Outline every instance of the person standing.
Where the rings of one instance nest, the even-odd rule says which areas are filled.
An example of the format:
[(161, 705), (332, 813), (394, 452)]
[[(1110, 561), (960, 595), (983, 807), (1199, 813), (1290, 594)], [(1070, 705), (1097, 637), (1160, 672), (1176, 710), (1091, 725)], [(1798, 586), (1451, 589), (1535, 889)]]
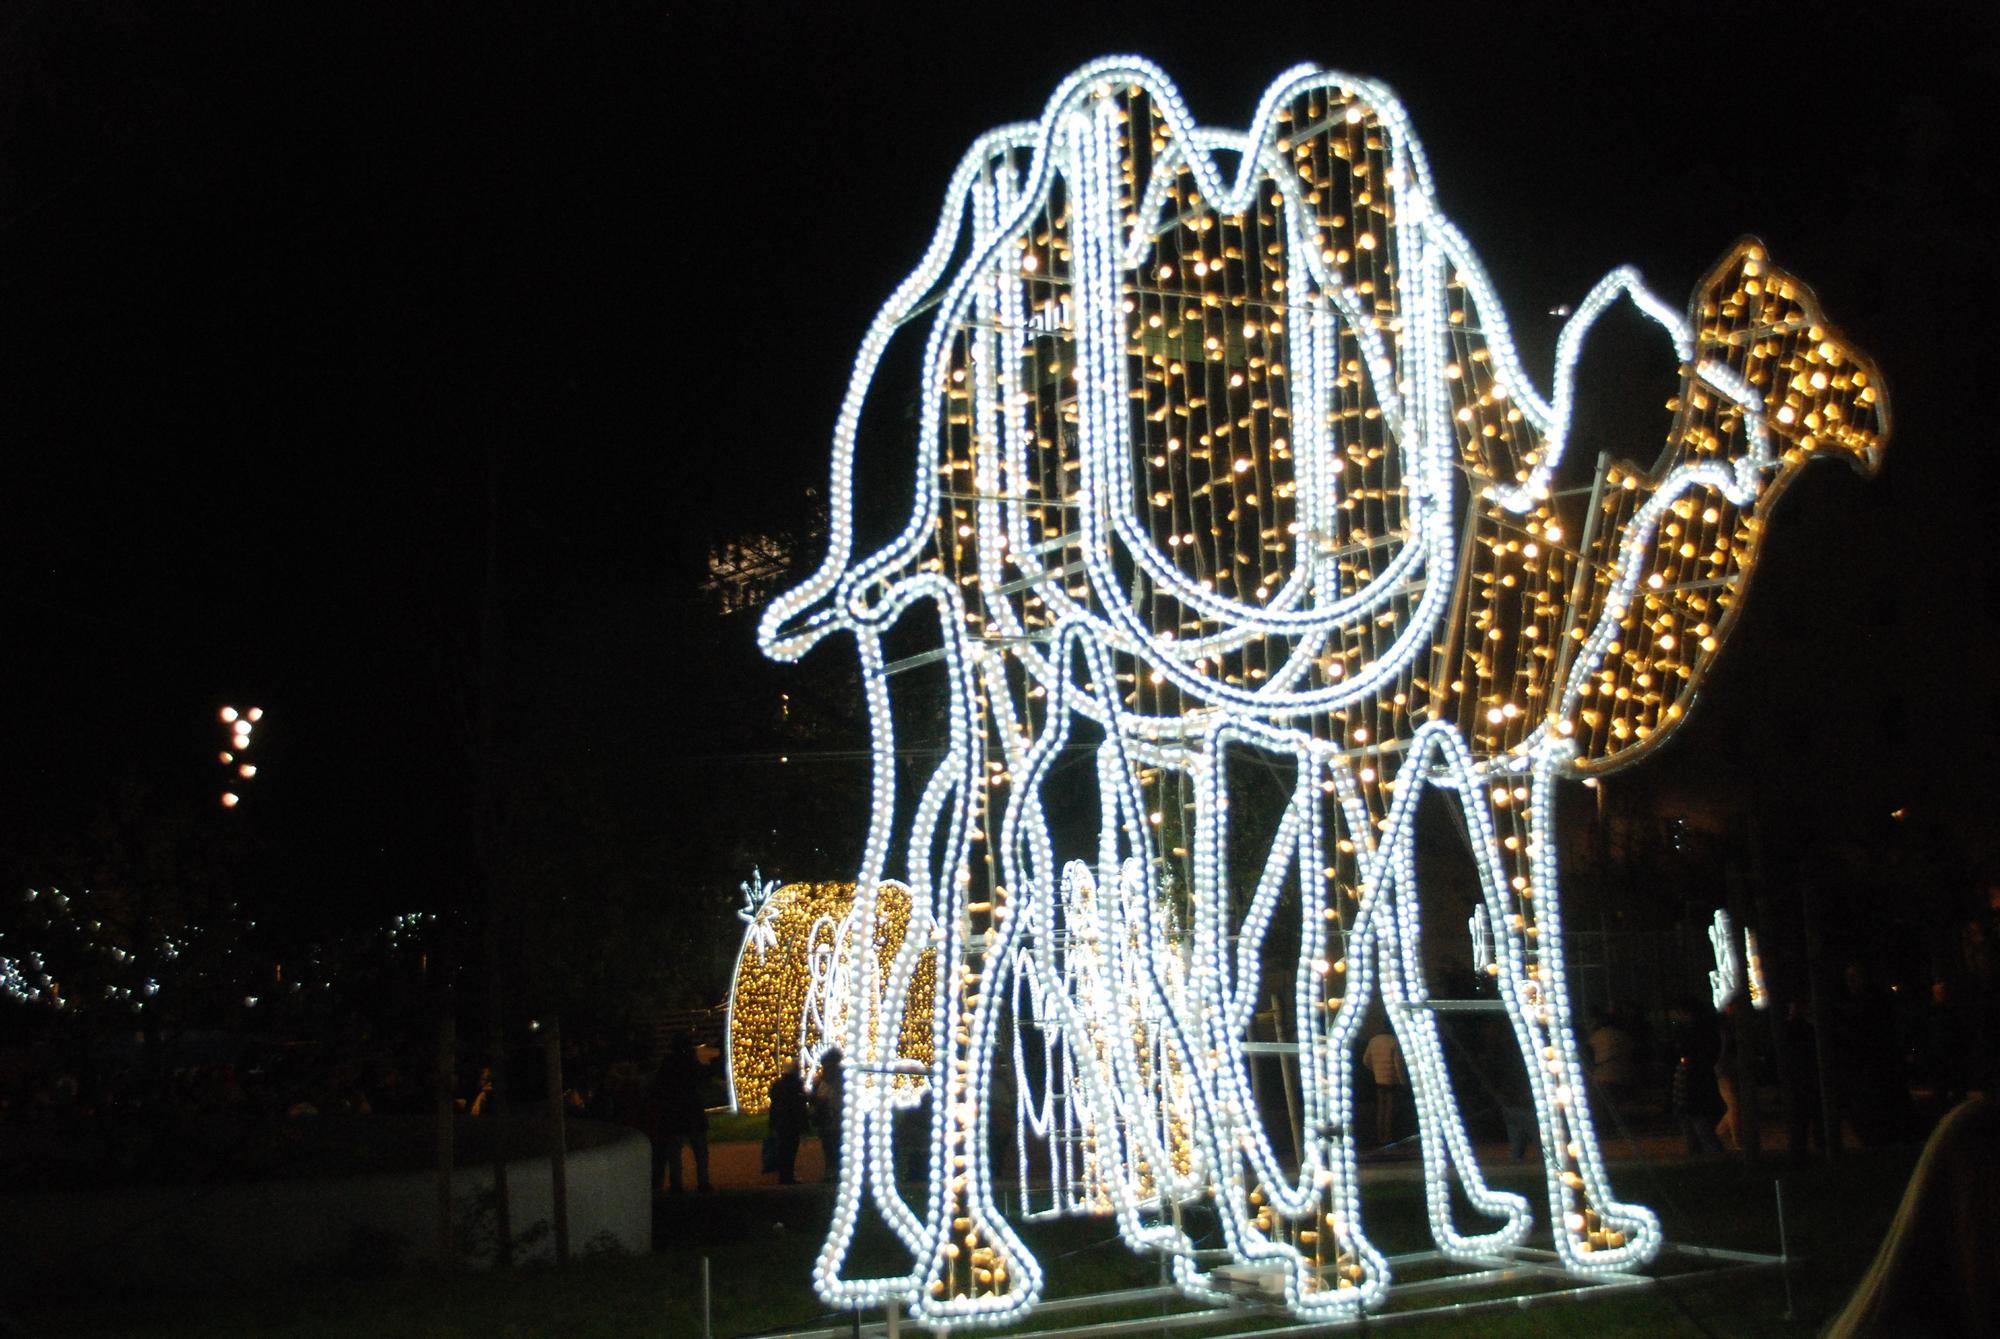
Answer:
[[(714, 1065), (700, 1062), (690, 1036), (678, 1033), (669, 1043), (654, 1078), (651, 1104), (655, 1127), (653, 1132), (656, 1163), (664, 1162), (671, 1194), (684, 1192), (681, 1150), (684, 1144), (692, 1147), (698, 1192), (711, 1192), (707, 1138), (707, 1114), (701, 1088)], [(655, 1165), (654, 1190), (659, 1189), (659, 1167)]]
[(1742, 1131), (1739, 1104), (1739, 1058), (1742, 1054), (1738, 1039), (1737, 1002), (1731, 1001), (1724, 1009), (1720, 1018), (1720, 1039), (1715, 1066), (1715, 1079), (1723, 1110), (1715, 1127), (1715, 1134), (1723, 1149), (1729, 1152), (1742, 1152)]
[(1723, 1152), (1716, 1128), (1726, 1112), (1716, 1077), (1721, 1045), (1719, 1033), (1710, 1017), (1694, 1001), (1684, 999), (1676, 1002), (1671, 1011), (1677, 1059), (1672, 1081), (1671, 1106), (1677, 1124), (1683, 1129), (1689, 1155)]
[(1539, 1128), (1535, 1113), (1532, 1083), (1511, 1025), (1506, 1020), (1495, 1018), (1489, 1022), (1484, 1034), (1484, 1055), (1493, 1095), (1501, 1115), (1508, 1143), (1509, 1155), (1514, 1162), (1523, 1162), (1531, 1145), (1539, 1142)]
[(1623, 1103), (1637, 1080), (1636, 1044), (1632, 1036), (1621, 1027), (1606, 1010), (1594, 1010), (1594, 1026), (1586, 1041), (1591, 1058), (1590, 1079), (1611, 1103)]
[(1794, 1162), (1803, 1161), (1815, 1152), (1823, 1151), (1824, 1137), (1816, 1045), (1812, 1022), (1805, 1002), (1795, 1000), (1788, 1005), (1781, 1043), (1785, 1084), (1785, 1114), (1788, 1153)]
[(780, 1185), (796, 1184), (795, 1167), (799, 1143), (808, 1123), (808, 1101), (798, 1062), (794, 1059), (788, 1062), (782, 1075), (769, 1086), (769, 1132), (772, 1140), (771, 1169), (776, 1171)]
[(1405, 1073), (1399, 1045), (1392, 1031), (1385, 1028), (1369, 1040), (1363, 1054), (1363, 1063), (1374, 1079), (1376, 1096), (1376, 1133), (1378, 1145), (1387, 1145), (1393, 1136), (1397, 1105), (1397, 1090), (1405, 1085)]
[(838, 1048), (832, 1048), (823, 1055), (819, 1071), (812, 1090), (811, 1111), (813, 1123), (819, 1134), (825, 1166), (825, 1180), (836, 1180), (842, 1149), (842, 1128), (844, 1093), (844, 1056)]

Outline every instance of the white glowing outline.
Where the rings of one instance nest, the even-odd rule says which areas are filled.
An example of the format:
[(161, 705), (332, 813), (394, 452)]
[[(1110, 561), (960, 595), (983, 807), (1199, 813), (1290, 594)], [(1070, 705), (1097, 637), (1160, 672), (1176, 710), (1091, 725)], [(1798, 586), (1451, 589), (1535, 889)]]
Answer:
[(746, 923), (746, 931), (740, 943), (730, 978), (731, 990), (726, 1004), (722, 1047), (725, 1073), (725, 1085), (731, 1111), (741, 1111), (734, 1070), (736, 983), (741, 979), (743, 960), (754, 945), (761, 963), (768, 948), (776, 946), (776, 931), (768, 915), (780, 886), (778, 880), (763, 880), (760, 867), (753, 867), (752, 876), (738, 887), (744, 896), (744, 906), (738, 909), (737, 916)]
[[(816, 573), (768, 607), (758, 634), (768, 656), (794, 661), (835, 630), (855, 635), (874, 741), (871, 816), (852, 914), (837, 932), (841, 970), (870, 972), (875, 899), (898, 834), (897, 767), (883, 636), (917, 605), (936, 609), (952, 740), (905, 827), (912, 907), (930, 906), (938, 959), (928, 1203), (907, 1205), (896, 1187), (889, 1138), (896, 1098), (878, 1040), (898, 1037), (915, 936), (878, 989), (832, 990), (850, 1059), (840, 1180), (815, 1287), (830, 1306), (869, 1306), (897, 1298), (929, 1325), (1003, 1322), (1034, 1306), (1042, 1271), (998, 1209), (985, 1126), (1003, 1009), (1013, 1010), (1020, 1147), (1067, 1119), (1103, 1137), (1052, 1181), (1050, 1211), (1110, 1210), (1132, 1247), (1164, 1252), (1189, 1296), (1216, 1297), (1166, 1206), (1210, 1195), (1232, 1256), (1283, 1271), (1287, 1304), (1301, 1317), (1345, 1317), (1382, 1299), (1388, 1266), (1362, 1232), (1345, 1061), (1376, 977), (1403, 1042), (1417, 1102), (1433, 1231), (1447, 1257), (1474, 1260), (1519, 1243), (1531, 1227), (1526, 1200), (1485, 1187), (1448, 1082), (1419, 962), (1414, 813), (1426, 785), (1451, 792), (1470, 833), (1494, 938), (1492, 966), (1532, 1080), (1559, 1259), (1576, 1273), (1632, 1268), (1653, 1258), (1661, 1239), (1655, 1216), (1611, 1197), (1588, 1112), (1563, 969), (1553, 822), (1555, 779), (1578, 774), (1568, 720), (1625, 618), (1661, 517), (1690, 490), (1709, 487), (1740, 508), (1756, 504), (1778, 466), (1760, 393), (1728, 367), (1700, 360), (1693, 325), (1621, 268), (1595, 286), (1560, 333), (1552, 395), (1542, 396), (1521, 366), (1499, 305), (1470, 246), (1438, 210), (1422, 150), (1398, 102), (1378, 83), (1298, 66), (1267, 90), (1245, 135), (1197, 128), (1173, 85), (1148, 61), (1119, 56), (1089, 63), (1058, 86), (1039, 121), (983, 135), (958, 165), (930, 248), (867, 329), (834, 430), (828, 555)], [(1268, 180), (1279, 180), (1289, 238), (1304, 226), (1288, 180), (1273, 176), (1276, 113), (1296, 97), (1321, 89), (1367, 104), (1390, 146), (1403, 326), (1393, 351), (1312, 246), (1291, 253), (1318, 306), (1291, 324), (1300, 395), (1313, 395), (1315, 346), (1345, 327), (1359, 343), (1388, 438), (1400, 452), (1409, 539), (1372, 581), (1336, 600), (1318, 594), (1309, 559), (1264, 605), (1245, 605), (1186, 581), (1107, 500), (1130, 490), (1118, 283), (1144, 252), (1160, 166), (1129, 229), (1116, 204), (1116, 87), (1146, 92), (1171, 136), (1172, 167), (1192, 176), (1210, 212), (1241, 212)], [(1504, 755), (1477, 757), (1453, 724), (1431, 720), (1403, 739), (1389, 815), (1373, 825), (1360, 790), (1386, 749), (1350, 753), (1310, 730), (1312, 715), (1365, 699), (1432, 650), (1457, 575), (1451, 438), (1441, 348), (1447, 268), (1474, 297), (1497, 372), (1544, 447), (1524, 480), (1487, 483), (1484, 497), (1518, 514), (1544, 498), (1565, 451), (1583, 334), (1621, 295), (1666, 331), (1691, 383), (1735, 405), (1749, 449), (1732, 461), (1695, 459), (1668, 470), (1621, 537), (1612, 588), (1537, 729)], [(967, 634), (965, 602), (951, 580), (918, 564), (938, 519), (940, 391), (954, 335), (969, 322), (1028, 331), (1010, 251), (1058, 178), (1066, 188), (1074, 253), (1067, 305), (1040, 318), (1074, 327), (1083, 562), (1093, 591), (1117, 591), (1110, 553), (1117, 543), (1164, 593), (1231, 629), (1202, 642), (1162, 639), (1117, 598), (1078, 602), (1053, 581), (1037, 589), (1056, 621), (1046, 644), (996, 650)], [(1313, 1138), (1297, 1178), (1289, 1178), (1251, 1111), (1243, 1039), (1256, 996), (1254, 967), (1230, 942), (1261, 943), (1290, 868), (1317, 871), (1337, 834), (1354, 843), (1360, 911), (1345, 938), (1347, 985), (1331, 1023), (1312, 1022), (1301, 970), (1300, 1096)], [(862, 407), (893, 331), (931, 304), (913, 508), (899, 535), (854, 562), (854, 462)], [(1227, 785), (1219, 755), (1240, 744), (1295, 764), (1299, 788), (1242, 927), (1222, 924)], [(1197, 793), (1190, 942), (1165, 943), (1135, 767), (1178, 769)], [(1099, 845), (1095, 863), (1058, 859), (1040, 790), (1078, 715), (1101, 725)], [(986, 736), (979, 710), (991, 711), (1010, 788), (996, 850), (1007, 895), (981, 944), (964, 941)], [(1303, 665), (1326, 635), (1415, 594), (1393, 643), (1334, 686), (1296, 688)], [(1243, 1199), (1253, 1184), (1281, 1215), (1321, 1212), (1353, 1270), (1337, 1290), (1316, 1282), (1300, 1249), (1259, 1229)], [(1199, 656), (1263, 633), (1300, 636), (1303, 652), (1256, 689), (1203, 676)], [(998, 553), (1029, 550), (1027, 525), (992, 464), (977, 483), (982, 585), (999, 588)], [(863, 1199), (870, 1198), (913, 1255), (905, 1274), (855, 1279), (844, 1272)], [(969, 363), (981, 433), (1003, 442), (1013, 425), (1012, 365), (979, 343)], [(1116, 689), (1118, 665), (1140, 664), (1205, 707), (1175, 721), (1128, 715)], [(1010, 1277), (981, 1295), (927, 1288), (959, 1253), (959, 1214)], [(1496, 778), (1527, 798), (1526, 849), (1504, 855), (1486, 792)], [(1048, 695), (1045, 731), (1033, 739), (1012, 708), (1009, 662)], [(1022, 1018), (1040, 1020), (1046, 1073), (1039, 1100), (1028, 1090)], [(1451, 1221), (1452, 1177), (1498, 1228), (1466, 1236)], [(1537, 967), (1507, 899), (1534, 894)], [(1306, 915), (1300, 956), (1326, 971), (1324, 929)], [(978, 1005), (968, 1014), (951, 965), (977, 958)], [(1301, 515), (1311, 510), (1314, 442), (1301, 440)], [(988, 605), (1002, 635), (1019, 635), (1003, 599)], [(1233, 184), (1213, 162), (1219, 149), (1239, 156)], [(1075, 1100), (1056, 1118), (1049, 1095), (1059, 1081)], [(1336, 796), (1332, 833), (1316, 792)]]
[(746, 904), (737, 911), (738, 918), (746, 923), (747, 928), (743, 943), (744, 948), (755, 947), (761, 962), (767, 951), (777, 946), (777, 937), (772, 915), (772, 899), (781, 887), (777, 880), (763, 880), (760, 869), (753, 869), (752, 877), (741, 885)]

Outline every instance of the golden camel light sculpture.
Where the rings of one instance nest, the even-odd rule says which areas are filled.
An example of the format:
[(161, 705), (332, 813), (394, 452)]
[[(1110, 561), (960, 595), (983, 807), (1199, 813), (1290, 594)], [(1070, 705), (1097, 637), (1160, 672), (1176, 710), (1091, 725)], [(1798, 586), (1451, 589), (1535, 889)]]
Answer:
[[(875, 744), (870, 826), (857, 887), (900, 876), (933, 928), (883, 966), (865, 893), (844, 949), (858, 1004), (846, 1014), (846, 1157), (816, 1286), (830, 1305), (903, 1302), (931, 1323), (1003, 1322), (1035, 1304), (1042, 1271), (997, 1205), (991, 1132), (996, 1062), (1011, 1057), (1016, 1153), (1027, 1213), (1110, 1212), (1133, 1248), (1164, 1253), (1189, 1296), (1221, 1295), (1174, 1210), (1209, 1202), (1236, 1268), (1264, 1272), (1300, 1317), (1349, 1316), (1384, 1296), (1388, 1264), (1365, 1233), (1351, 1117), (1354, 1031), (1379, 1000), (1400, 1037), (1414, 1087), (1432, 1231), (1445, 1257), (1474, 1261), (1522, 1242), (1533, 1218), (1525, 1198), (1486, 1186), (1449, 1083), (1420, 954), (1414, 816), (1426, 789), (1448, 795), (1476, 853), (1495, 981), (1535, 1095), (1554, 1247), (1579, 1274), (1644, 1264), (1661, 1245), (1656, 1217), (1613, 1196), (1591, 1123), (1565, 982), (1553, 822), (1555, 783), (1633, 762), (1672, 733), (1728, 634), (1773, 503), (1808, 457), (1835, 454), (1872, 469), (1887, 431), (1876, 374), (1827, 327), (1806, 289), (1745, 240), (1702, 281), (1685, 316), (1619, 268), (1592, 289), (1562, 330), (1547, 394), (1523, 371), (1497, 300), (1467, 241), (1439, 210), (1425, 158), (1398, 102), (1375, 82), (1303, 67), (1278, 79), (1244, 133), (1199, 128), (1158, 68), (1126, 56), (1089, 64), (1060, 85), (1039, 120), (983, 135), (958, 166), (930, 249), (868, 328), (835, 429), (828, 557), (814, 575), (770, 605), (759, 632), (768, 655), (795, 660), (833, 631), (854, 636)], [(1664, 454), (1651, 468), (1600, 461), (1590, 488), (1561, 492), (1583, 335), (1621, 297), (1663, 329), (1682, 372)], [(866, 557), (854, 553), (853, 472), (863, 405), (894, 330), (928, 312), (913, 508), (897, 536)], [(1246, 1046), (1275, 915), (1299, 907), (1289, 1005), (1298, 1056), (1301, 1147), (1282, 1157), (1255, 1114)], [(928, 1189), (920, 1204), (898, 1192), (889, 1142), (909, 971), (921, 946), (938, 954)], [(950, 746), (934, 766), (898, 750), (890, 679), (917, 669), (943, 676)], [(871, 1204), (912, 1252), (907, 1272), (856, 1278), (847, 1263), (860, 1212)], [(1289, 798), (1260, 831), (1232, 800), (1247, 775), (1279, 775)], [(892, 663), (884, 642), (901, 621), (936, 617), (936, 649)], [(1088, 786), (1055, 770), (1079, 753), (1093, 765)], [(1082, 850), (1072, 849), (1077, 807), (1097, 811)], [(1460, 1226), (1452, 1184), (1489, 1225)]]
[[(725, 1028), (726, 1073), (731, 1109), (752, 1113), (768, 1110), (770, 1087), (794, 1061), (810, 1087), (826, 1050), (841, 1043), (856, 996), (845, 974), (844, 941), (857, 930), (853, 884), (766, 882), (758, 871), (742, 885), (746, 905), (737, 913), (747, 926), (732, 973)], [(921, 914), (912, 927), (908, 889), (891, 881), (880, 889), (870, 912), (877, 958), (875, 980), (888, 970), (906, 941), (916, 941), (915, 978), (907, 991), (894, 1054), (906, 1070), (896, 1088), (913, 1103), (922, 1089), (918, 1077), (930, 1065), (934, 954), (920, 947), (930, 936)]]

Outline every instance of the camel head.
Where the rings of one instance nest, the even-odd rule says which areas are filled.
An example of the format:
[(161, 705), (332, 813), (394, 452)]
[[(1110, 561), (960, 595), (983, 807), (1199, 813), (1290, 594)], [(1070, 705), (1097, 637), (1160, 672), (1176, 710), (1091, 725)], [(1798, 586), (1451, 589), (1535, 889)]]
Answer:
[(1560, 694), (1554, 697), (1551, 725), (1575, 741), (1574, 771), (1588, 774), (1627, 765), (1659, 745), (1684, 718), (1739, 612), (1775, 502), (1801, 467), (1814, 456), (1842, 457), (1866, 474), (1878, 468), (1888, 431), (1887, 396), (1875, 366), (1833, 329), (1805, 284), (1772, 263), (1761, 241), (1740, 241), (1697, 289), (1689, 314), (1695, 359), (1685, 366), (1665, 455), (1651, 471), (1622, 462), (1609, 467), (1599, 485), (1597, 514), (1588, 520), (1588, 572)]
[[(1697, 367), (1719, 365), (1739, 377), (1757, 394), (1781, 472), (1816, 456), (1843, 457), (1868, 475), (1877, 470), (1888, 434), (1888, 407), (1885, 389), (1873, 363), (1850, 344), (1827, 322), (1813, 293), (1804, 283), (1772, 262), (1763, 243), (1748, 237), (1733, 248), (1698, 287), (1690, 313), (1697, 337)], [(1711, 423), (1699, 389), (1683, 383), (1683, 402), (1677, 408), (1675, 447), (1684, 459), (1697, 458), (1709, 445), (1702, 435), (1719, 427), (1724, 438), (1737, 415), (1718, 405), (1720, 423)]]

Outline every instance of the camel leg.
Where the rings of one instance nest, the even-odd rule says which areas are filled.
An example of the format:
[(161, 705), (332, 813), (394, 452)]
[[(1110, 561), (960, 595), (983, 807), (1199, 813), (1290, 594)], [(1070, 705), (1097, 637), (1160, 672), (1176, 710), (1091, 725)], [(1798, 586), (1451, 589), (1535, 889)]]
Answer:
[[(1228, 886), (1221, 878), (1229, 814), (1218, 740), (1210, 743), (1193, 770), (1198, 811), (1194, 961), (1187, 998), (1173, 1007), (1179, 1030), (1216, 1061), (1190, 1073), (1197, 1090), (1194, 1123), (1226, 1246), (1236, 1260), (1283, 1271), (1288, 1307), (1301, 1316), (1346, 1317), (1380, 1300), (1388, 1279), (1387, 1262), (1363, 1234), (1352, 1128), (1351, 1038), (1372, 997), (1374, 915), (1365, 909), (1338, 945), (1330, 937), (1329, 878), (1321, 871), (1355, 862), (1351, 854), (1336, 856), (1328, 834), (1354, 833), (1350, 854), (1373, 831), (1348, 776), (1335, 774), (1342, 802), (1330, 808), (1321, 805), (1322, 764), (1302, 757), (1293, 800), (1267, 854), (1264, 873), (1240, 923), (1230, 922)], [(1307, 1161), (1294, 1177), (1268, 1145), (1250, 1078), (1247, 1032), (1261, 991), (1257, 969), (1275, 908), (1290, 895), (1302, 898), (1297, 1038)], [(1184, 1252), (1173, 1261), (1177, 1285), (1190, 1296), (1215, 1299), (1227, 1296)], [(1344, 959), (1331, 1000), (1326, 982), (1336, 958)], [(1235, 972), (1206, 966), (1233, 956)]]
[[(1554, 762), (1540, 759), (1534, 771), (1511, 782), (1508, 805), (1486, 811), (1487, 841), (1495, 841), (1505, 885), (1488, 884), (1488, 911), (1495, 921), (1499, 983), (1513, 1022), (1535, 1099), (1556, 1249), (1567, 1268), (1581, 1272), (1631, 1267), (1652, 1260), (1662, 1240), (1657, 1216), (1643, 1206), (1623, 1204), (1613, 1197), (1591, 1119), (1585, 1072), (1580, 1061), (1564, 967), (1554, 823)], [(1479, 813), (1478, 803), (1468, 803), (1468, 816)], [(1516, 796), (1523, 785), (1529, 792), (1525, 803)]]
[[(1376, 989), (1371, 965), (1379, 959), (1374, 941), (1382, 917), (1364, 912), (1345, 941), (1347, 965), (1343, 992), (1330, 1020), (1317, 1037), (1302, 1024), (1299, 1029), (1303, 1074), (1313, 1074), (1304, 1094), (1309, 1138), (1319, 1140), (1323, 1184), (1317, 1206), (1319, 1221), (1312, 1225), (1321, 1241), (1299, 1245), (1300, 1266), (1295, 1272), (1293, 1309), (1301, 1315), (1344, 1315), (1379, 1303), (1390, 1284), (1388, 1261), (1363, 1230), (1355, 1119), (1353, 1043)], [(1309, 1059), (1314, 1053), (1332, 1060), (1328, 1065)]]

